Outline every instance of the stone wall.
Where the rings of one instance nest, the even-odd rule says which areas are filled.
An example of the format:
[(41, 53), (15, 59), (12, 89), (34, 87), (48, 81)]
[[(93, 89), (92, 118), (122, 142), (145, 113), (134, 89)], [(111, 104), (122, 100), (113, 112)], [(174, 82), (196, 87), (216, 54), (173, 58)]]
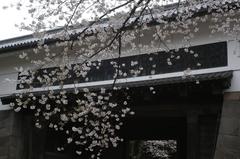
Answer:
[(23, 117), (21, 114), (17, 114), (15, 113), (11, 110), (8, 110), (4, 111), (0, 111), (0, 159), (27, 159), (27, 155), (26, 152), (28, 152), (24, 149), (27, 148), (24, 146), (27, 138), (26, 133), (27, 129), (24, 129), (22, 120), (23, 122)]
[(218, 138), (217, 142), (215, 155), (215, 159), (240, 159), (240, 93), (225, 93), (224, 98), (223, 106), (222, 110), (221, 121), (220, 125)]

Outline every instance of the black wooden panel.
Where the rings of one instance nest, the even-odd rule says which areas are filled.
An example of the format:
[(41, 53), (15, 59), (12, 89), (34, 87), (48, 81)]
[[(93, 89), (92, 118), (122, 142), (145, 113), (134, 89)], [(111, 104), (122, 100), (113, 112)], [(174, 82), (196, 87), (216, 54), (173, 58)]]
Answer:
[[(168, 52), (160, 52), (124, 57), (116, 59), (112, 59), (104, 60), (100, 62), (96, 61), (92, 62), (96, 66), (88, 66), (91, 68), (86, 77), (89, 79), (87, 80), (81, 77), (77, 77), (73, 70), (79, 64), (75, 64), (70, 67), (73, 68), (69, 71), (68, 76), (64, 81), (63, 79), (64, 84), (69, 84), (86, 82), (97, 81), (112, 80), (117, 68), (113, 68), (113, 63), (117, 63), (120, 67), (121, 72), (125, 74), (125, 77), (123, 74), (119, 74), (118, 78), (122, 78), (148, 75), (169, 73), (183, 71), (189, 68), (192, 70), (211, 68), (227, 66), (227, 42), (220, 42), (216, 43), (196, 46), (191, 47), (187, 50), (183, 48), (178, 50), (172, 50)], [(38, 70), (36, 76), (50, 75), (50, 72), (56, 70), (57, 72), (61, 72), (61, 69), (54, 67), (56, 68), (50, 68)], [(40, 87), (42, 86), (37, 79), (35, 79), (32, 87)], [(137, 75), (134, 73), (134, 70), (141, 70)], [(60, 81), (59, 80), (53, 84), (58, 86)], [(23, 88), (27, 88), (27, 85), (23, 85), (22, 89)], [(19, 84), (16, 89), (21, 89)], [(19, 79), (21, 78), (19, 75)]]

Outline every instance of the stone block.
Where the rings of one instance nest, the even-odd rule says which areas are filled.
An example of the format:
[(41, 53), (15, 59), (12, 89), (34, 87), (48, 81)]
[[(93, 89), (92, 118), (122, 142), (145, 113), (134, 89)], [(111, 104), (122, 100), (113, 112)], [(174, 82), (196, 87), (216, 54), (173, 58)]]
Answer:
[(240, 154), (229, 151), (225, 150), (226, 152), (224, 154), (224, 159), (239, 159), (239, 155)]
[(222, 149), (218, 148), (216, 148), (215, 155), (215, 159), (224, 159), (224, 151), (223, 153)]
[(5, 156), (0, 156), (0, 159), (8, 159), (8, 155), (3, 155)]
[(240, 101), (224, 101), (223, 106), (224, 104), (222, 111), (222, 117), (238, 118), (240, 119)]
[(240, 92), (225, 92), (224, 95), (224, 101), (240, 101)]
[(9, 140), (10, 136), (6, 136), (4, 137), (0, 137), (0, 147), (3, 146), (7, 145), (8, 143), (9, 145)]
[(10, 127), (2, 127), (4, 128), (0, 128), (0, 139), (2, 137), (6, 137), (11, 135), (11, 131)]
[(238, 136), (234, 136), (224, 135), (222, 139), (223, 139), (222, 144), (223, 142), (224, 146), (228, 151), (235, 152), (240, 154), (240, 137)]
[(224, 135), (224, 134), (226, 135), (239, 136), (240, 132), (240, 119), (236, 118), (232, 118), (222, 117), (220, 127), (219, 133)]
[(7, 110), (3, 111), (0, 111), (0, 121), (1, 121), (8, 118), (13, 115), (14, 112), (11, 110)]
[[(14, 119), (13, 115), (9, 114), (10, 115), (1, 119), (3, 120), (0, 120), (0, 128), (5, 127), (12, 127), (13, 125), (13, 117)], [(2, 115), (0, 112), (0, 117)]]
[(6, 146), (0, 146), (0, 156), (7, 156), (9, 152), (8, 149), (9, 151), (8, 147), (9, 149), (8, 145), (4, 145)]
[(225, 147), (223, 144), (221, 148), (219, 145), (216, 149), (215, 154), (215, 159), (240, 159), (240, 152), (236, 150), (232, 150), (230, 147), (230, 149), (226, 147)]

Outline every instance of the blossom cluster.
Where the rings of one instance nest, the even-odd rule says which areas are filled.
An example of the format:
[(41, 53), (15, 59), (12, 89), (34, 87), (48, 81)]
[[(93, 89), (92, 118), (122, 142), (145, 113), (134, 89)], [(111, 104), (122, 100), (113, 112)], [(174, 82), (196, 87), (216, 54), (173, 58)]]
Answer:
[[(67, 91), (63, 90), (58, 93), (51, 91), (45, 93), (41, 95), (36, 95), (32, 93), (26, 94), (18, 94), (15, 102), (11, 104), (16, 112), (23, 111), (32, 111), (35, 117), (35, 125), (37, 128), (48, 127), (56, 131), (60, 131), (66, 134), (66, 144), (74, 144), (76, 148), (76, 153), (80, 155), (86, 152), (91, 152), (91, 158), (99, 158), (103, 150), (110, 147), (116, 147), (123, 139), (118, 136), (118, 132), (122, 126), (125, 118), (128, 114), (134, 114), (127, 105), (128, 101), (125, 93), (118, 92), (112, 93), (103, 88), (99, 91), (91, 91), (85, 88), (77, 93), (68, 93)], [(57, 150), (60, 151), (65, 150), (60, 144)], [(120, 97), (116, 97), (117, 94)]]
[(177, 149), (177, 142), (174, 140), (150, 140), (148, 141), (144, 141), (141, 147), (142, 151), (148, 155), (152, 158), (157, 159), (167, 159), (171, 158), (171, 155), (175, 153), (176, 153)]

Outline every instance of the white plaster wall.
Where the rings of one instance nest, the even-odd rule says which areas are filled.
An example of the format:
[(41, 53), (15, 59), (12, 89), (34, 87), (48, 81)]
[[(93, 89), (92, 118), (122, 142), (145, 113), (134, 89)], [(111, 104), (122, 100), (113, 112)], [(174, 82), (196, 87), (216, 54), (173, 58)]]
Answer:
[(233, 70), (233, 77), (231, 83), (231, 87), (228, 89), (224, 91), (229, 92), (235, 92), (240, 91), (240, 42), (237, 40), (231, 40), (229, 41), (228, 42), (228, 64), (229, 70)]
[[(233, 38), (219, 33), (209, 36), (210, 35), (208, 27), (209, 22), (199, 24), (200, 31), (195, 34), (195, 38), (190, 41), (192, 46), (205, 44), (226, 41), (228, 42), (228, 66), (223, 68), (217, 68), (218, 71), (230, 70), (234, 70), (234, 75), (232, 80), (232, 84), (231, 88), (225, 91), (240, 91), (240, 84), (238, 84), (240, 80), (240, 44), (238, 41), (231, 39)], [(15, 52), (8, 52), (4, 54), (0, 55), (0, 96), (11, 95), (9, 94), (15, 93), (16, 81), (14, 82), (17, 78), (17, 73), (14, 67), (24, 66), (25, 67), (32, 67), (30, 65), (19, 59), (18, 60), (18, 55), (20, 51)], [(157, 46), (148, 52), (144, 49), (138, 47), (134, 50), (129, 51), (129, 48), (123, 48), (123, 56), (135, 55), (139, 54), (150, 53), (154, 51)], [(183, 43), (182, 42), (182, 36), (173, 36), (170, 43), (166, 44), (171, 48), (177, 48), (182, 47)], [(152, 38), (152, 32), (153, 31), (149, 30), (144, 32), (144, 37), (136, 40), (144, 45), (148, 45)], [(213, 69), (207, 69), (202, 71), (210, 72), (215, 70)], [(165, 73), (162, 77), (169, 77)], [(5, 81), (11, 78), (12, 82)], [(58, 48), (57, 51), (61, 52), (61, 48)], [(110, 57), (103, 57), (106, 58), (113, 58), (114, 56)], [(24, 50), (30, 52), (32, 50)], [(176, 74), (183, 74), (180, 72)], [(115, 49), (113, 52), (117, 52)], [(170, 78), (170, 73), (169, 76)]]
[(240, 45), (239, 41), (235, 40), (232, 40), (228, 41), (228, 65), (230, 69), (235, 70), (239, 70), (240, 68)]
[(24, 62), (19, 59), (18, 58), (18, 52), (12, 52), (8, 53), (0, 55), (0, 97), (2, 96), (6, 96), (15, 92), (16, 90), (17, 74), (18, 76), (17, 70), (16, 72), (15, 67), (18, 67), (22, 65), (22, 66), (26, 65), (26, 62)]
[(233, 73), (233, 77), (231, 81), (231, 87), (228, 89), (224, 91), (226, 92), (239, 92), (240, 90), (240, 70), (235, 70)]
[(10, 73), (12, 74), (8, 74), (0, 75), (0, 97), (2, 96), (6, 96), (13, 93), (14, 92), (16, 92), (16, 88), (17, 82), (16, 80), (18, 75), (17, 73)]

